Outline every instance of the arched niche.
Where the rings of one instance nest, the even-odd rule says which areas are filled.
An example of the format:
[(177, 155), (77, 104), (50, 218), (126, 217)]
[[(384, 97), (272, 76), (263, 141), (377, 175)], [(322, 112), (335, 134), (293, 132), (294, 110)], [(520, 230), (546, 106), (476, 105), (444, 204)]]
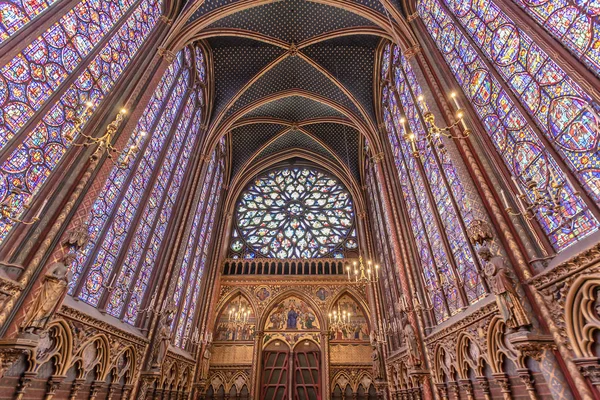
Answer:
[[(255, 336), (257, 319), (253, 305), (246, 295), (240, 292), (236, 292), (224, 300), (220, 309), (215, 323), (214, 332), (214, 341), (219, 342), (228, 342), (253, 341)], [(241, 318), (245, 323), (236, 323), (236, 315)]]
[(298, 296), (294, 294), (292, 294), (278, 301), (273, 301), (274, 305), (266, 315), (263, 321), (263, 328), (265, 332), (293, 332), (320, 331), (322, 324), (318, 310), (312, 303), (302, 296)]
[[(347, 291), (342, 291), (331, 304), (327, 314), (328, 323), (330, 327), (329, 332), (329, 340), (333, 342), (370, 342), (370, 323), (366, 306), (362, 301), (357, 300), (357, 297)], [(333, 328), (332, 324), (335, 320), (340, 318), (346, 320), (347, 324), (343, 327)]]

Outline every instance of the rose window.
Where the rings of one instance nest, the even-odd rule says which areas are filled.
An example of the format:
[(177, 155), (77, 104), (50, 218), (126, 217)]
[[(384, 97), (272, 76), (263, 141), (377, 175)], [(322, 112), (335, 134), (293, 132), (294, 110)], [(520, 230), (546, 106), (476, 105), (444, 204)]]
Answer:
[(237, 204), (235, 225), (230, 249), (232, 258), (307, 258), (330, 257), (343, 258), (346, 251), (357, 249), (357, 244), (354, 225), (354, 208), (350, 194), (337, 179), (316, 169), (307, 167), (288, 167), (271, 171), (260, 176), (243, 191)]

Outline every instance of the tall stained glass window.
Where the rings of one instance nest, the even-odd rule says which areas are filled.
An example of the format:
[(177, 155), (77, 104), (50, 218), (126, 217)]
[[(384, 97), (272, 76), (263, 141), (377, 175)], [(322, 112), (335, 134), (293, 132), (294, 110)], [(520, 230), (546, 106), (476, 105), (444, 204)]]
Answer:
[[(597, 127), (600, 108), (587, 92), (580, 87), (530, 38), (521, 30), (491, 1), (478, 2), (475, 8), (471, 2), (423, 0), (418, 3), (419, 14), (457, 80), (482, 122), (489, 137), (515, 181), (517, 189), (533, 201), (536, 195), (527, 184), (532, 181), (536, 182), (538, 189), (560, 199), (564, 205), (558, 213), (548, 213), (542, 206), (536, 216), (538, 221), (554, 248), (559, 251), (598, 229), (598, 222), (565, 173), (568, 168), (592, 201), (600, 202), (600, 155), (597, 144), (600, 139), (600, 132)], [(565, 187), (560, 192), (555, 187)]]
[(174, 321), (175, 334), (173, 343), (177, 346), (184, 348), (192, 334), (193, 321), (198, 299), (199, 289), (204, 268), (209, 252), (209, 246), (212, 235), (212, 230), (215, 219), (222, 187), (224, 167), (223, 163), (224, 157), (224, 142), (221, 142), (221, 146), (214, 152), (208, 167), (193, 221), (192, 228), (185, 251), (183, 260), (181, 264), (173, 298), (174, 303), (179, 309), (179, 316)]
[(235, 222), (230, 247), (230, 256), (234, 258), (242, 257), (251, 258), (307, 258), (328, 257), (343, 258), (346, 251), (357, 249), (354, 208), (350, 193), (337, 179), (319, 170), (308, 167), (288, 167), (273, 170), (257, 177), (242, 193), (236, 207)]
[(600, 76), (600, 3), (593, 0), (582, 1), (572, 0), (512, 0), (517, 4), (522, 7), (525, 11), (576, 56), (584, 62), (596, 75)]
[[(428, 135), (421, 116), (416, 100), (422, 93), (410, 64), (400, 53), (396, 46), (392, 51), (388, 46), (383, 56), (389, 59), (383, 64), (384, 77), (392, 83), (383, 89), (383, 115), (396, 165), (407, 211), (420, 257), (424, 283), (428, 286), (435, 319), (440, 322), (457, 313), (465, 307), (474, 303), (486, 295), (485, 285), (478, 273), (481, 269), (467, 236), (465, 223), (473, 220), (470, 204), (456, 170), (440, 138)], [(419, 156), (415, 157), (413, 150), (405, 138), (410, 133), (414, 135)]]
[[(74, 274), (69, 293), (94, 306), (104, 309), (109, 314), (135, 325), (141, 304), (144, 300), (169, 222), (187, 171), (191, 156), (198, 142), (204, 101), (203, 85), (194, 85), (195, 79), (200, 79), (198, 71), (194, 66), (195, 62), (204, 63), (195, 51), (185, 47), (167, 69), (132, 134), (128, 145), (137, 144), (140, 149), (133, 157), (122, 155), (109, 175), (103, 191), (93, 205), (88, 221), (91, 242), (78, 256), (73, 269)], [(188, 87), (196, 87), (191, 92)]]
[[(155, 26), (161, 13), (161, 0), (128, 0), (116, 2), (108, 0), (82, 0), (5, 65), (0, 67), (0, 150), (5, 156), (0, 163), (0, 201), (4, 200), (11, 189), (18, 187), (24, 194), (15, 201), (19, 214), (23, 212), (25, 203), (30, 202), (46, 181), (78, 135), (73, 118), (79, 116), (81, 130), (113, 88)], [(51, 1), (28, 2), (8, 1), (0, 4), (0, 38), (5, 39), (50, 5)], [(13, 225), (4, 219), (0, 223), (0, 243), (6, 238)]]

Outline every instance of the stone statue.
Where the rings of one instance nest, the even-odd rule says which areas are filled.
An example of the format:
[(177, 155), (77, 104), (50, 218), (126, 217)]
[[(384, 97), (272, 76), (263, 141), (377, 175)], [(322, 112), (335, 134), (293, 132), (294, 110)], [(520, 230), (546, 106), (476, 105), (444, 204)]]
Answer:
[(372, 342), (372, 355), (371, 355), (373, 367), (373, 376), (374, 380), (383, 379), (383, 372), (384, 368), (380, 350), (378, 344)]
[(201, 376), (200, 374), (201, 379), (206, 379), (208, 378), (210, 362), (211, 354), (212, 342), (208, 342), (206, 345), (205, 350), (203, 356), (201, 367)]
[(414, 329), (409, 321), (406, 315), (402, 318), (403, 328), (403, 332), (406, 343), (408, 354), (408, 359), (409, 365), (414, 367), (421, 365), (420, 355), (418, 347), (418, 343), (416, 335)]
[(501, 316), (509, 329), (514, 329), (527, 326), (530, 322), (520, 300), (503, 258), (498, 255), (493, 255), (490, 249), (485, 245), (479, 248), (478, 253), (481, 258), (484, 262), (484, 271), (489, 283), (490, 288), (495, 295), (497, 303)]
[(21, 326), (22, 331), (28, 333), (36, 334), (44, 330), (47, 325), (68, 286), (72, 275), (70, 271), (70, 267), (76, 256), (74, 253), (67, 253), (61, 260), (49, 266), (48, 270), (44, 276), (42, 286), (39, 292), (36, 294), (35, 299), (28, 310), (25, 318)]
[(173, 310), (169, 310), (163, 320), (159, 329), (158, 338), (159, 343), (157, 352), (155, 354), (154, 359), (152, 363), (152, 368), (156, 369), (160, 369), (165, 358), (168, 350), (169, 344), (171, 340), (171, 327), (175, 314)]
[(87, 222), (83, 224), (79, 224), (77, 225), (67, 232), (67, 238), (63, 241), (63, 245), (73, 250), (78, 251), (87, 246), (90, 238), (89, 235)]

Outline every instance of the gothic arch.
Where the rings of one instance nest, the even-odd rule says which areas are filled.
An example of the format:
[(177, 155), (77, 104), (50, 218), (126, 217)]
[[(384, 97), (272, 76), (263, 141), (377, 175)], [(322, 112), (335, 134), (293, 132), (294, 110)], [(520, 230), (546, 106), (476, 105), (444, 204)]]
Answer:
[(368, 305), (363, 297), (350, 287), (346, 287), (334, 296), (328, 306), (326, 314), (332, 312), (333, 308), (338, 301), (345, 295), (349, 296), (360, 308), (367, 322), (369, 329), (369, 331), (373, 329), (371, 321), (370, 309), (369, 309)]
[(69, 325), (64, 320), (60, 319), (50, 323), (47, 329), (42, 335), (40, 342), (32, 355), (29, 370), (36, 373), (44, 363), (50, 362), (54, 362), (54, 375), (60, 376), (65, 375), (71, 364), (72, 353), (73, 349), (73, 339)]
[(215, 319), (216, 317), (216, 323), (218, 323), (218, 318), (225, 310), (232, 300), (241, 295), (248, 303), (252, 308), (252, 310), (256, 316), (258, 312), (258, 304), (256, 303), (255, 296), (244, 287), (240, 287), (232, 291), (218, 301), (216, 308)]
[[(469, 379), (468, 371), (471, 367), (479, 377), (483, 375), (483, 362), (484, 360), (482, 351), (476, 341), (468, 333), (462, 332), (458, 338), (456, 349), (456, 362), (458, 374), (461, 379)], [(470, 350), (474, 352), (472, 355)], [(474, 348), (470, 346), (475, 346)]]
[(565, 319), (567, 335), (576, 357), (580, 358), (595, 357), (600, 356), (594, 352), (593, 346), (596, 341), (594, 338), (595, 333), (600, 330), (600, 318), (596, 309), (596, 303), (599, 295), (600, 287), (600, 278), (591, 276), (580, 276), (572, 285), (567, 295), (565, 303)]
[(76, 363), (79, 370), (79, 377), (85, 377), (91, 370), (96, 369), (98, 380), (105, 380), (110, 370), (110, 347), (108, 339), (104, 334), (99, 334), (94, 336), (84, 343), (74, 355), (71, 361), (72, 363), (69, 367)]
[[(315, 301), (301, 291), (293, 289), (288, 289), (274, 297), (267, 308), (262, 313), (259, 320), (257, 322), (257, 327), (259, 327), (262, 331), (267, 324), (269, 315), (278, 304), (290, 297), (296, 297), (305, 302), (312, 308), (319, 322), (322, 331), (326, 325), (326, 322), (321, 309)], [(262, 347), (266, 346), (267, 342)]]

